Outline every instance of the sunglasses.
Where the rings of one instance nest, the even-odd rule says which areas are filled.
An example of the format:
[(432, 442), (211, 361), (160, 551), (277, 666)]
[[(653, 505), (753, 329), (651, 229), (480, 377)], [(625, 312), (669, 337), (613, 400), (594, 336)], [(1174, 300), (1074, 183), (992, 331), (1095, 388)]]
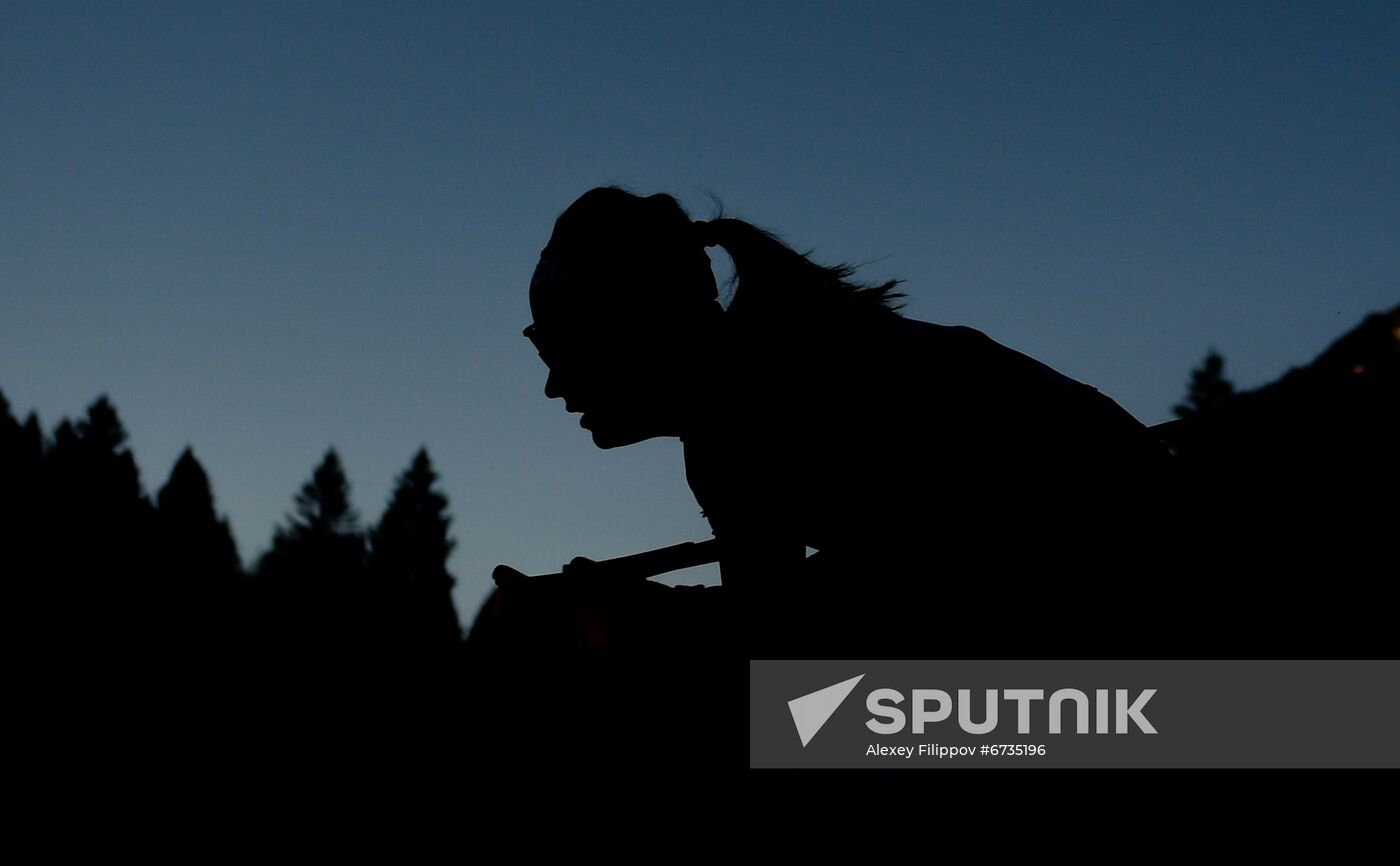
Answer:
[[(541, 330), (537, 324), (532, 323), (525, 328), (522, 333), (531, 343), (541, 358), (548, 366), (553, 366), (565, 356), (568, 351), (569, 343), (558, 339), (551, 340), (547, 330), (541, 338)], [(562, 347), (565, 351), (561, 352)]]

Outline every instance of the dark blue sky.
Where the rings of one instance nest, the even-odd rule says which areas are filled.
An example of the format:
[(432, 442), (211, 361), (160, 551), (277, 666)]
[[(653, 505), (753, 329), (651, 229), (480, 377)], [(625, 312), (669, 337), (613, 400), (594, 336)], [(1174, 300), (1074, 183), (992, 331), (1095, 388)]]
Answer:
[(586, 188), (606, 183), (674, 194), (704, 218), (712, 190), (732, 213), (777, 231), (822, 261), (868, 261), (867, 278), (904, 277), (913, 317), (974, 327), (1108, 393), (1148, 424), (1167, 419), (1191, 368), (1214, 345), (1238, 385), (1256, 386), (1309, 359), (1368, 312), (1400, 301), (1400, 5), (1389, 3), (749, 3), (0, 3), (0, 386), (18, 412), (38, 409), (47, 428), (107, 392), (123, 414), (148, 491), (158, 487), (187, 442), (207, 467), (246, 561), (255, 557), (328, 444), (341, 450), (363, 516), (377, 519), (394, 478), (421, 443), (434, 455), (456, 514), (458, 607), (471, 616), (498, 561), (543, 572), (578, 554), (603, 557), (708, 535), (672, 440), (603, 453), (543, 391), (544, 369), (523, 338), (528, 278), (557, 213)]

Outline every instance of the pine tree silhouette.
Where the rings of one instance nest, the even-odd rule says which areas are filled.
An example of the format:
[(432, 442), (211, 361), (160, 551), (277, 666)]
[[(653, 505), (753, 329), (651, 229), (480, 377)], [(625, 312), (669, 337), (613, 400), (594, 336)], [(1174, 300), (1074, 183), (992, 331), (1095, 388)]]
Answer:
[(155, 700), (159, 703), (178, 693), (187, 703), (197, 698), (216, 702), (235, 655), (241, 584), (241, 567), (227, 523), (216, 515), (208, 477), (188, 446), (177, 460), (166, 483), (158, 493), (151, 559), (150, 597), (141, 612), (143, 635), (154, 640), (146, 667), (158, 684)]
[(102, 395), (88, 407), (86, 416), (77, 426), (79, 436), (87, 447), (101, 453), (120, 453), (122, 447), (127, 441), (127, 434), (113, 406), (106, 395)]
[(0, 391), (0, 480), (0, 498), (9, 512), (18, 517), (23, 511), (33, 515), (35, 504), (31, 498), (36, 495), (44, 452), (44, 441), (37, 416), (31, 412), (23, 425), (11, 415), (10, 404)]
[(158, 543), (166, 575), (172, 578), (209, 581), (236, 577), (241, 570), (235, 543), (226, 521), (216, 514), (208, 476), (188, 446), (178, 458), (167, 481), (157, 495)]
[(111, 510), (108, 515), (150, 512), (150, 504), (142, 488), (138, 469), (132, 454), (126, 447), (128, 436), (115, 408), (104, 394), (89, 406), (85, 415), (65, 438), (73, 447), (76, 467), (81, 474), (81, 485), (86, 489), (88, 502), (94, 506)]
[(350, 502), (350, 487), (337, 452), (331, 448), (295, 497), (295, 512), (288, 516), (286, 524), (275, 531), (272, 548), (260, 561), (259, 574), (286, 575), (305, 578), (356, 577), (363, 571), (365, 564), (365, 540), (359, 528), (358, 516)]
[(256, 678), (285, 701), (296, 701), (305, 713), (318, 702), (330, 705), (329, 689), (342, 697), (353, 689), (366, 661), (372, 657), (376, 634), (365, 590), (365, 541), (350, 501), (350, 487), (337, 452), (331, 447), (295, 497), (295, 510), (275, 532), (271, 548), (260, 557), (248, 596), (243, 632), (252, 636), (250, 648)]
[(0, 391), (0, 445), (4, 445), (4, 450), (0, 452), (0, 460), (8, 461), (9, 457), (11, 444), (21, 427), (11, 413), (11, 408), (8, 400), (4, 395), (3, 391)]
[(350, 534), (358, 533), (358, 516), (351, 506), (349, 495), (350, 485), (345, 475), (337, 453), (332, 447), (326, 454), (322, 462), (314, 471), (312, 480), (302, 487), (296, 498), (298, 516), (302, 519), (302, 527), (306, 532), (317, 533)]
[(151, 576), (154, 511), (142, 487), (133, 455), (126, 446), (127, 435), (114, 406), (105, 395), (91, 404), (76, 425), (65, 419), (56, 428), (52, 445), (45, 451), (37, 508), (40, 514), (30, 542), (37, 566), (33, 603), (26, 608), (26, 616), (36, 635), (31, 652), (63, 670), (50, 678), (98, 705), (113, 701), (138, 702), (151, 693), (146, 678), (151, 659), (170, 650), (159, 595)]
[(43, 468), (44, 441), (37, 417), (32, 411), (23, 426), (11, 415), (9, 401), (0, 392), (0, 536), (6, 540), (2, 554), (12, 574), (25, 574), (35, 566), (37, 533), (43, 526), (43, 502), (41, 485)]
[(419, 449), (408, 468), (398, 477), (391, 500), (378, 525), (370, 530), (370, 569), (380, 586), (401, 595), (407, 603), (409, 638), (416, 643), (455, 645), (461, 641), (461, 630), (450, 592), (456, 580), (447, 572), (446, 562), (456, 543), (448, 534), (451, 518), (447, 513), (448, 499), (435, 488), (438, 478), (425, 447)]
[(104, 577), (145, 573), (145, 558), (150, 545), (154, 510), (142, 488), (133, 454), (125, 447), (128, 437), (114, 407), (104, 394), (88, 407), (85, 417), (74, 425), (66, 419), (56, 428), (53, 445), (45, 457), (47, 545), (59, 571), (75, 582), (113, 584)]
[(1186, 402), (1173, 407), (1176, 416), (1184, 418), (1211, 412), (1217, 409), (1235, 395), (1234, 386), (1224, 375), (1224, 358), (1213, 349), (1207, 355), (1201, 366), (1192, 371)]

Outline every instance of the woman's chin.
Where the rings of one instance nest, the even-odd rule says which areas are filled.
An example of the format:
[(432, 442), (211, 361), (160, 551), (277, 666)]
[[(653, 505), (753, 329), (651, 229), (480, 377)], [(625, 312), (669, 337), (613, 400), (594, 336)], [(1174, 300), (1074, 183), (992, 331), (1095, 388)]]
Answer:
[(597, 423), (597, 419), (590, 419), (594, 422), (589, 424), (590, 418), (586, 415), (579, 422), (581, 427), (590, 431), (595, 445), (600, 448), (607, 449), (630, 445), (651, 438), (650, 434), (639, 433), (635, 430), (610, 426), (602, 423)]
[(596, 446), (603, 449), (609, 449), (633, 444), (641, 439), (634, 437), (623, 437), (606, 430), (595, 430), (591, 432), (593, 440)]

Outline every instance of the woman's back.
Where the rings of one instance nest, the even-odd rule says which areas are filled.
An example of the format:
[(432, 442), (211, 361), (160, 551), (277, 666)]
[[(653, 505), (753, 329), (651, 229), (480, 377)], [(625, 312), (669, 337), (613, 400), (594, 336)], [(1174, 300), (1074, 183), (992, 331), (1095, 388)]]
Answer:
[[(1044, 579), (1047, 571), (1070, 570), (1081, 592), (1067, 593), (1084, 603), (1086, 587), (1101, 584), (1150, 537), (1153, 520), (1147, 508), (1162, 491), (1170, 457), (1146, 428), (1107, 396), (975, 331), (892, 316), (859, 330), (846, 329), (839, 344), (824, 346), (805, 339), (767, 350), (790, 374), (782, 397), (772, 400), (774, 377), (760, 373), (762, 350), (737, 351), (754, 376), (737, 378), (729, 416), (706, 434), (686, 439), (687, 473), (692, 489), (734, 564), (725, 575), (738, 574), (754, 640), (781, 652), (783, 642), (806, 644), (805, 655), (817, 650), (868, 653), (898, 627), (901, 642), (928, 617), (943, 621), (942, 634), (950, 634), (949, 609), (961, 623), (989, 622), (971, 613), (982, 603), (1039, 587), (1040, 597), (1021, 597), (1040, 611), (1057, 606)], [(800, 558), (805, 547), (818, 551), (810, 560)]]

